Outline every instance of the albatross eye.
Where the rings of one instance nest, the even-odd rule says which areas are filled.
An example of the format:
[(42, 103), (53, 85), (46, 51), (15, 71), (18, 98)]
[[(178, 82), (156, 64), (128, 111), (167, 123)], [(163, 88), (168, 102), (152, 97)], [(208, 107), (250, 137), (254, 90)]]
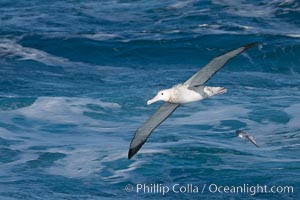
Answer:
[(161, 95), (164, 95), (164, 93), (161, 93)]

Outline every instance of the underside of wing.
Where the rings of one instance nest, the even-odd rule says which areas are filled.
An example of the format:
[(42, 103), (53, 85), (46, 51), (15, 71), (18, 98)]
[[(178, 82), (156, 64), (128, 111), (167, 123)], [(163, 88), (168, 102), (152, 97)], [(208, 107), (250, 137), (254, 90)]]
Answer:
[(166, 118), (174, 112), (177, 107), (179, 107), (179, 104), (176, 104), (165, 102), (159, 108), (136, 132), (134, 137), (131, 142), (130, 147), (128, 154), (128, 159), (129, 159), (134, 155), (136, 154), (146, 141), (155, 128), (159, 126)]
[(202, 85), (206, 82), (219, 70), (232, 58), (246, 50), (251, 47), (255, 45), (256, 45), (256, 43), (252, 43), (241, 47), (234, 50), (232, 50), (222, 55), (217, 57), (212, 60), (204, 67), (200, 70), (184, 83), (184, 84), (189, 85), (189, 87), (197, 86)]

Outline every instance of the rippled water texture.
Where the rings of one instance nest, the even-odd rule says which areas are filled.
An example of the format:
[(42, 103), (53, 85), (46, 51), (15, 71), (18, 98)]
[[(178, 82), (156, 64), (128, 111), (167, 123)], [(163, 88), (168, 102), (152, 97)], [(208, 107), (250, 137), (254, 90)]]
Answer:
[[(299, 199), (300, 187), (300, 27), (300, 2), (295, 0), (280, 0), (246, 1), (242, 0), (180, 1), (176, 0), (160, 1), (134, 0), (88, 1), (46, 1), (30, 0), (22, 1), (0, 0), (0, 199), (158, 199), (162, 197), (161, 193), (125, 192), (126, 184), (159, 184), (171, 186), (177, 183), (182, 185), (193, 184), (199, 186), (199, 193), (167, 193), (163, 199)], [(211, 86), (225, 86), (229, 93), (180, 107), (173, 115), (154, 132), (138, 154), (131, 160), (126, 159), (129, 144), (137, 128), (153, 113), (160, 103), (146, 107), (146, 102), (159, 90), (183, 82), (215, 56), (250, 42), (258, 42), (258, 45), (232, 60), (207, 83)], [(211, 183), (227, 186), (249, 185), (294, 186), (294, 193), (258, 194), (239, 194), (211, 193), (207, 190), (201, 193), (202, 185)], [(235, 136), (236, 129), (245, 130), (256, 138), (259, 148)]]

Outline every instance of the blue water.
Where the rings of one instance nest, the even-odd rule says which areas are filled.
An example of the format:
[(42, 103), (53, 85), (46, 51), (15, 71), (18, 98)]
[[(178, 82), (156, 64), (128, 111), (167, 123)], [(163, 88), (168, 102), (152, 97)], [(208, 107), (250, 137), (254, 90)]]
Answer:
[[(295, 0), (266, 0), (260, 1), (224, 0), (150, 1), (146, 0), (80, 1), (46, 1), (30, 0), (22, 1), (0, 0), (0, 199), (158, 199), (162, 197), (166, 199), (300, 199), (300, 2)], [(138, 154), (131, 160), (126, 159), (129, 144), (136, 130), (161, 103), (146, 106), (146, 101), (154, 96), (158, 90), (170, 87), (184, 81), (214, 57), (234, 48), (255, 41), (260, 44), (232, 60), (207, 83), (211, 86), (226, 86), (228, 93), (180, 107), (173, 115), (154, 132)], [(248, 185), (293, 186), (293, 193), (242, 194), (210, 192), (207, 187), (202, 194), (202, 186), (211, 184), (230, 186)], [(170, 192), (163, 196), (159, 193), (136, 192), (136, 184), (159, 184), (170, 187), (176, 183), (182, 185), (192, 184), (200, 187), (198, 193), (180, 193)], [(255, 137), (260, 148), (235, 136), (236, 129), (246, 130)], [(134, 191), (125, 192), (126, 184), (132, 184)]]

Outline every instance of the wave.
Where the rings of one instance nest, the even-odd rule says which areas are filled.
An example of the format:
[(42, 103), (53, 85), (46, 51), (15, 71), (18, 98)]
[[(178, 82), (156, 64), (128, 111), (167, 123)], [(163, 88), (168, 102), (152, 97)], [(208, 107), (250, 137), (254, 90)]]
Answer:
[[(46, 65), (53, 66), (66, 67), (66, 69), (74, 69), (75, 67), (75, 70), (79, 71), (79, 69), (83, 69), (86, 71), (89, 69), (96, 70), (114, 71), (112, 72), (128, 70), (124, 67), (118, 67), (118, 68), (106, 66), (102, 66), (81, 62), (72, 61), (66, 58), (55, 56), (48, 53), (44, 51), (38, 49), (27, 47), (25, 47), (18, 43), (18, 40), (13, 39), (1, 38), (0, 39), (0, 56), (4, 57), (5, 58), (11, 58), (19, 60), (31, 60), (36, 61), (42, 63)], [(23, 39), (25, 36), (24, 34)]]
[(300, 117), (300, 104), (298, 103), (294, 103), (296, 104), (293, 104), (283, 110), (290, 116), (291, 116), (291, 121), (290, 119), (287, 125), (289, 128), (294, 128), (294, 129), (299, 127)]
[[(1, 165), (1, 171), (8, 173), (17, 167), (22, 168), (35, 168), (42, 169), (44, 173), (59, 175), (67, 177), (86, 177), (100, 173), (107, 168), (106, 163), (126, 159), (126, 154), (127, 146), (123, 145), (128, 143), (118, 136), (118, 133), (122, 132), (122, 127), (127, 126), (125, 122), (116, 122), (109, 119), (109, 112), (117, 112), (122, 108), (118, 103), (106, 102), (89, 98), (61, 97), (39, 97), (30, 105), (16, 109), (0, 111), (1, 126), (0, 129), (0, 142), (8, 144), (7, 151), (17, 151), (15, 160), (11, 160)], [(85, 113), (92, 112), (100, 115), (105, 114), (100, 118), (93, 118)], [(10, 125), (10, 128), (5, 127)]]
[[(4, 32), (9, 32), (19, 30), (29, 30), (43, 34), (51, 32), (49, 35), (59, 35), (66, 38), (81, 37), (99, 41), (107, 41), (116, 40), (120, 41), (153, 40), (158, 41), (172, 38), (174, 39), (191, 37), (192, 38), (201, 35), (226, 34), (235, 34), (252, 36), (255, 35), (260, 36), (265, 35), (276, 36), (280, 35), (295, 38), (299, 37), (292, 37), (299, 34), (299, 19), (299, 2), (292, 0), (283, 1), (275, 0), (269, 1), (265, 0), (259, 3), (254, 1), (248, 2), (240, 0), (234, 1), (214, 0), (207, 3), (191, 0), (182, 2), (177, 1), (159, 2), (144, 2), (138, 1), (129, 3), (121, 1), (116, 1), (108, 3), (104, 2), (82, 2), (75, 5), (68, 3), (61, 3), (55, 2), (51, 12), (46, 10), (38, 17), (34, 17), (41, 11), (38, 9), (45, 9), (44, 5), (36, 6), (24, 5), (32, 9), (3, 9), (3, 22)], [(65, 8), (65, 10), (72, 8), (78, 12), (70, 12), (64, 20), (60, 20), (60, 8)], [(118, 13), (118, 17), (116, 17), (110, 13)], [(26, 15), (26, 20), (21, 21)]]
[(33, 60), (52, 66), (70, 66), (73, 64), (67, 59), (63, 58), (54, 56), (47, 53), (46, 52), (35, 49), (34, 48), (24, 47), (16, 42), (15, 40), (7, 39), (0, 39), (0, 54), (1, 56), (10, 57), (15, 57), (21, 60)]
[[(83, 114), (86, 112), (91, 111), (100, 113), (104, 112), (96, 107), (114, 109), (121, 109), (120, 105), (116, 103), (103, 102), (99, 100), (86, 98), (64, 97), (38, 97), (31, 105), (24, 107), (8, 111), (1, 111), (0, 114), (8, 116), (11, 115), (12, 117), (16, 115), (21, 115), (29, 119), (43, 120), (48, 121), (60, 123), (67, 123), (80, 124), (89, 122), (94, 120)], [(93, 110), (93, 108), (97, 109), (98, 110)]]
[(97, 33), (84, 34), (78, 35), (78, 37), (87, 38), (93, 40), (99, 41), (116, 40), (120, 38), (121, 39), (122, 37), (117, 34), (106, 33), (102, 32), (95, 32)]

